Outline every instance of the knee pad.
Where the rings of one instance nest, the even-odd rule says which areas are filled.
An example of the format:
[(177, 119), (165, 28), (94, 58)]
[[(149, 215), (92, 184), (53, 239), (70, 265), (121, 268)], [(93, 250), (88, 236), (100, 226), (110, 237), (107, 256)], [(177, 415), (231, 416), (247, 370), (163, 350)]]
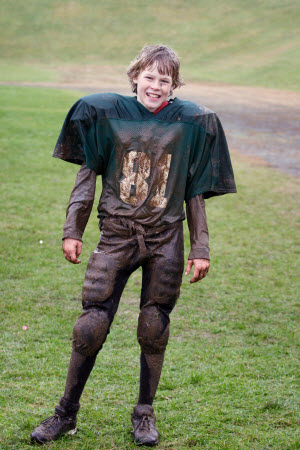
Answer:
[(109, 317), (105, 311), (94, 308), (86, 310), (81, 314), (76, 323), (73, 330), (73, 350), (85, 356), (94, 356), (98, 353), (105, 341), (109, 331), (110, 323)]
[(151, 305), (141, 309), (139, 317), (137, 334), (138, 336), (138, 341), (141, 347), (142, 351), (146, 354), (160, 354), (164, 352), (168, 342), (169, 334), (169, 319), (168, 315), (164, 313), (155, 305)]
[(180, 288), (182, 280), (182, 269), (181, 265), (176, 266), (176, 262), (172, 262), (166, 259), (158, 264), (154, 259), (153, 268), (149, 265), (148, 269), (149, 273), (149, 280), (142, 294), (143, 296), (142, 301), (146, 303), (149, 302), (153, 304), (154, 303), (161, 306), (164, 310), (168, 309), (170, 313), (175, 305), (180, 293)]

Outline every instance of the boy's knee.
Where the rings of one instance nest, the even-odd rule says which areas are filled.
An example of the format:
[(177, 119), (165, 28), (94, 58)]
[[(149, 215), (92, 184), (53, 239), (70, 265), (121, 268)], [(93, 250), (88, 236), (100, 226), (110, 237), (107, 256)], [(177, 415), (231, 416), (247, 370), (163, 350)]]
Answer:
[(157, 306), (152, 305), (145, 308), (142, 308), (139, 317), (137, 334), (138, 336), (138, 341), (141, 347), (142, 351), (146, 354), (160, 354), (164, 352), (168, 342), (169, 334), (169, 317), (165, 314), (161, 312)]
[(73, 350), (85, 356), (94, 356), (98, 353), (105, 341), (109, 331), (110, 323), (109, 317), (105, 311), (94, 308), (86, 310), (81, 314), (76, 323), (73, 330)]

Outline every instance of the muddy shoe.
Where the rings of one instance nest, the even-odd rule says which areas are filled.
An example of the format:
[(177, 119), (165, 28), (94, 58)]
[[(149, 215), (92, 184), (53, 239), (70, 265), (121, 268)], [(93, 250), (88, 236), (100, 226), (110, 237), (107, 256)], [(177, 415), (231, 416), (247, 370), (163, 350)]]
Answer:
[(151, 405), (137, 405), (131, 415), (131, 420), (133, 425), (133, 429), (132, 433), (134, 436), (134, 440), (135, 444), (140, 445), (146, 445), (150, 446), (158, 444), (159, 440), (159, 434), (156, 428), (155, 423), (155, 416)]
[(71, 414), (66, 411), (62, 406), (56, 406), (54, 415), (48, 418), (41, 422), (40, 426), (34, 429), (31, 435), (31, 440), (36, 442), (40, 444), (43, 444), (47, 442), (56, 440), (60, 436), (64, 434), (76, 434), (76, 413), (72, 412)]

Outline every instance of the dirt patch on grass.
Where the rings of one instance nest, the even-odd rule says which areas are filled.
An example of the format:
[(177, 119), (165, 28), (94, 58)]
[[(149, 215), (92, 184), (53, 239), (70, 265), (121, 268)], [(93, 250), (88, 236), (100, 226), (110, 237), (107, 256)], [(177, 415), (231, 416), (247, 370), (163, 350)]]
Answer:
[(300, 93), (262, 88), (206, 84), (189, 85), (183, 90), (185, 98), (202, 103), (217, 112), (226, 130), (230, 148), (237, 149), (248, 157), (252, 164), (256, 162), (260, 164), (264, 161), (272, 167), (296, 176), (300, 176), (300, 136), (299, 132), (300, 102)]
[[(285, 172), (296, 176), (300, 174), (300, 135), (299, 131), (300, 103), (300, 93), (271, 89), (211, 83), (187, 83), (184, 87), (174, 92), (176, 96), (202, 104), (215, 111), (219, 116), (226, 131), (230, 148), (236, 149), (246, 155), (250, 164), (266, 164)], [(89, 66), (66, 66), (59, 68), (55, 67), (51, 69), (60, 72), (60, 81), (56, 83), (43, 82), (39, 83), (10, 83), (11, 85), (45, 87), (79, 90), (84, 93), (107, 92), (116, 92), (126, 95), (132, 95), (126, 75), (126, 68), (121, 66), (116, 67), (106, 66)]]

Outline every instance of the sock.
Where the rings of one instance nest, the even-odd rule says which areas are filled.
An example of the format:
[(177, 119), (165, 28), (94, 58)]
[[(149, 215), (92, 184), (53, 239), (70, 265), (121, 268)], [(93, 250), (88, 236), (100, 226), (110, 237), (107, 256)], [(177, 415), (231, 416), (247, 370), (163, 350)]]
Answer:
[(71, 355), (69, 367), (63, 399), (67, 408), (68, 402), (74, 405), (78, 405), (82, 393), (87, 380), (92, 370), (97, 356), (91, 357), (84, 356), (77, 352), (73, 350)]
[(138, 404), (145, 404), (152, 405), (154, 400), (160, 377), (162, 369), (164, 358), (164, 353), (160, 354), (145, 354), (141, 351), (140, 366), (140, 388), (139, 393)]

